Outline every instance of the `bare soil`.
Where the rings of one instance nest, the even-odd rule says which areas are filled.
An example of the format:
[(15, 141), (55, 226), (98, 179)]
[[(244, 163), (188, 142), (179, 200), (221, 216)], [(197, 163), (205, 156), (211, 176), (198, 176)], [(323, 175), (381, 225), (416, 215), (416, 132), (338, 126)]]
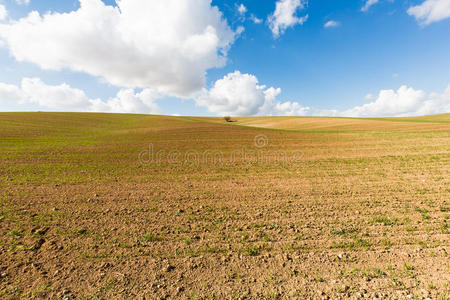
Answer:
[[(146, 116), (67, 114), (37, 114), (32, 122), (28, 115), (0, 114), (1, 155), (0, 250), (0, 297), (6, 299), (277, 299), (345, 299), (349, 298), (420, 299), (449, 299), (450, 266), (449, 253), (450, 169), (450, 124), (441, 122), (423, 124), (409, 122), (403, 127), (396, 121), (369, 121), (361, 127), (336, 130), (331, 118), (316, 129), (302, 129), (301, 124), (291, 131), (254, 128), (207, 119)], [(155, 152), (165, 150), (160, 160), (139, 161), (139, 154), (149, 148), (152, 144)], [(222, 159), (203, 160), (205, 150), (223, 153)], [(200, 160), (186, 160), (185, 153), (200, 153)], [(175, 158), (167, 155), (172, 149), (180, 152)], [(372, 122), (385, 122), (369, 131)], [(255, 136), (265, 139), (263, 144), (256, 144)], [(247, 156), (230, 154), (247, 150)], [(54, 123), (44, 123), (51, 116)], [(13, 122), (22, 116), (24, 122)]]

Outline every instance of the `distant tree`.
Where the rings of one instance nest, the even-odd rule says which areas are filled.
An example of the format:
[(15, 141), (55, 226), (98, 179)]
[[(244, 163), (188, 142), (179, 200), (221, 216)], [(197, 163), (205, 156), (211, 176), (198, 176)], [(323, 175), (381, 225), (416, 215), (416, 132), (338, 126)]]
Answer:
[(231, 122), (231, 117), (229, 116), (224, 116), (224, 120), (227, 122)]

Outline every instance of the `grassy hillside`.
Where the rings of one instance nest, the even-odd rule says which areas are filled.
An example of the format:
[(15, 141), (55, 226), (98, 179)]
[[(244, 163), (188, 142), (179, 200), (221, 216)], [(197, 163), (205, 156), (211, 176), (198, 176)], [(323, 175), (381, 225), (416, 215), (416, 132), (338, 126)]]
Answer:
[(359, 295), (398, 298), (427, 296), (444, 299), (448, 296), (450, 277), (448, 228), (450, 204), (450, 130), (449, 115), (399, 119), (300, 118), (282, 117), (238, 118), (236, 123), (226, 123), (222, 118), (205, 118), (112, 114), (58, 113), (0, 113), (0, 266), (1, 270), (0, 293), (2, 298), (34, 297), (95, 299), (102, 298), (136, 298), (140, 296), (167, 298), (228, 298), (349, 297)]

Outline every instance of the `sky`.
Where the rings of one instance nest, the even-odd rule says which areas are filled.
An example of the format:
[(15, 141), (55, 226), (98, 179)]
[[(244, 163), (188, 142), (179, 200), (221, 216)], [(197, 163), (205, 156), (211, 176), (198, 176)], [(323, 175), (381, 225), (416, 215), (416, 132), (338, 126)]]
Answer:
[(250, 116), (264, 115), (378, 117), (425, 115), (450, 112), (450, 0), (239, 0), (66, 0), (0, 0), (0, 111), (75, 111), (207, 116)]

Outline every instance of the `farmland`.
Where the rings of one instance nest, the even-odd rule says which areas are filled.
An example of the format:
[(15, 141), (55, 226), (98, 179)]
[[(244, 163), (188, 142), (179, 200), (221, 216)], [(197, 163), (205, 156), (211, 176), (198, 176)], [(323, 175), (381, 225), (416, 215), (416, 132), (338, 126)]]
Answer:
[(8, 299), (30, 298), (91, 299), (126, 298), (259, 299), (376, 297), (383, 298), (419, 298), (448, 299), (450, 288), (449, 232), (450, 200), (450, 114), (412, 118), (375, 119), (275, 117), (238, 118), (229, 124), (220, 118), (180, 117), (117, 114), (59, 113), (0, 113), (0, 297)]

